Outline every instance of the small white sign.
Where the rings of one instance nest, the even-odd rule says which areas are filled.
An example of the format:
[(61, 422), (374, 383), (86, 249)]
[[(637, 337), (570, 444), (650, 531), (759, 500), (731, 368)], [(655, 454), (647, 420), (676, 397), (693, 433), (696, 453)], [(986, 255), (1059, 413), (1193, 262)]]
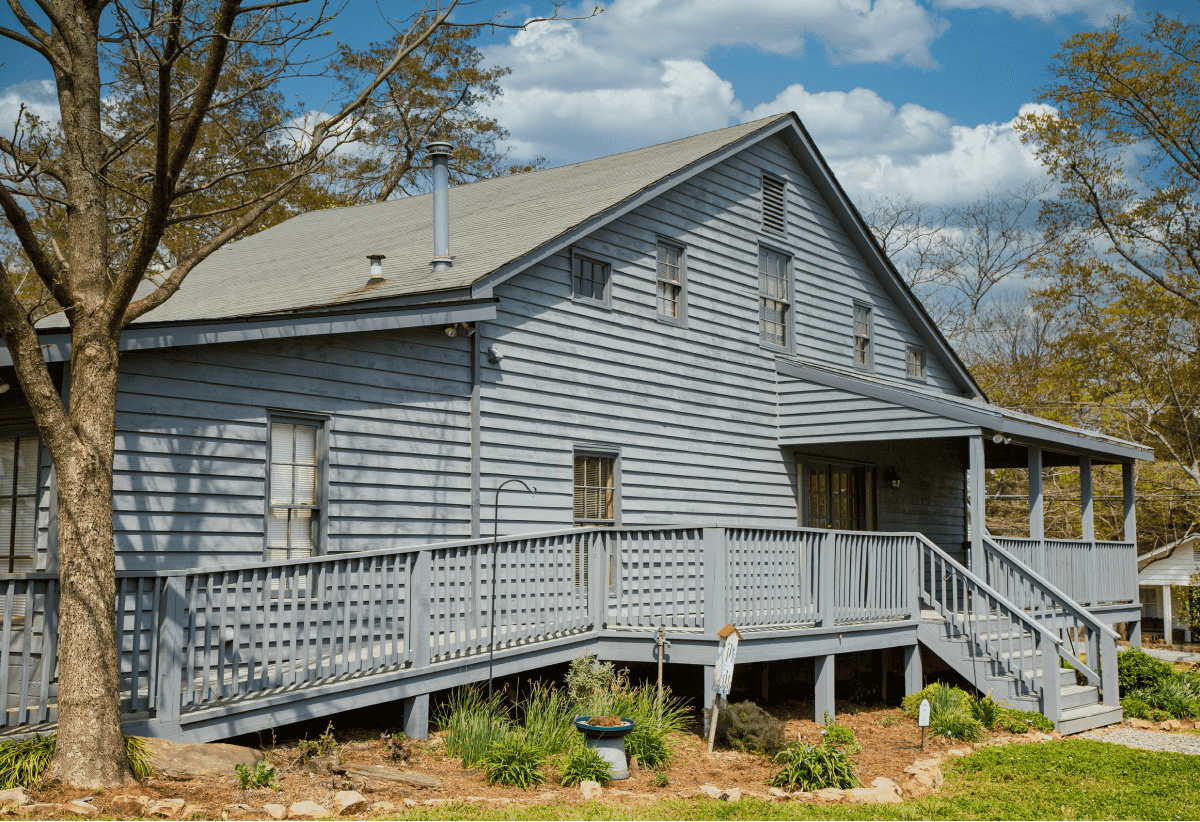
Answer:
[(714, 680), (713, 691), (723, 697), (727, 697), (730, 692), (739, 634), (735, 631), (722, 641), (716, 666), (716, 675)]
[(924, 728), (929, 726), (930, 722), (930, 704), (927, 699), (923, 699), (919, 707), (918, 726)]

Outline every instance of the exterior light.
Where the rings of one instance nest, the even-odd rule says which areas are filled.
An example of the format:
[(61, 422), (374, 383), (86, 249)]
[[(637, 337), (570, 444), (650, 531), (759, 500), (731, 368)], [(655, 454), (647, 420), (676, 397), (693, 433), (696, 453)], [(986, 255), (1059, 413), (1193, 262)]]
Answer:
[(882, 479), (886, 482), (893, 488), (899, 488), (901, 484), (900, 477), (894, 468), (889, 468), (882, 474)]

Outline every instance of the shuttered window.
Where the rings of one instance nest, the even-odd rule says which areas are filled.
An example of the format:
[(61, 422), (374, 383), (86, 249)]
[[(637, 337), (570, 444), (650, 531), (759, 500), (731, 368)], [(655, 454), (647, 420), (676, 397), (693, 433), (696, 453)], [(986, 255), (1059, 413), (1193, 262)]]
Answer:
[(267, 541), (268, 560), (303, 559), (314, 554), (316, 527), (320, 518), (319, 495), (321, 462), (318, 451), (322, 431), (319, 425), (272, 421), (270, 433), (270, 449), (271, 455)]
[(770, 231), (780, 234), (786, 234), (786, 184), (783, 179), (764, 173), (762, 177), (762, 223), (764, 230)]
[(869, 307), (859, 304), (854, 304), (854, 363), (857, 367), (870, 369), (872, 360), (872, 325), (871, 311)]
[(788, 259), (779, 253), (763, 248), (759, 253), (760, 337), (763, 343), (787, 349), (790, 344), (789, 324), (790, 320), (790, 299), (791, 295)]
[(38, 437), (0, 437), (0, 552), (0, 570), (7, 573), (23, 573), (36, 571), (35, 560), (37, 529), (36, 495), (38, 478), (39, 442)]
[[(615, 470), (616, 460), (614, 456), (576, 454), (574, 458), (574, 522), (576, 526), (614, 526), (616, 521), (616, 483)], [(580, 538), (575, 541), (574, 558), (574, 583), (577, 588), (586, 588), (588, 581), (588, 538)]]
[(660, 319), (681, 323), (684, 316), (684, 302), (685, 274), (682, 249), (659, 242), (657, 249), (657, 314)]

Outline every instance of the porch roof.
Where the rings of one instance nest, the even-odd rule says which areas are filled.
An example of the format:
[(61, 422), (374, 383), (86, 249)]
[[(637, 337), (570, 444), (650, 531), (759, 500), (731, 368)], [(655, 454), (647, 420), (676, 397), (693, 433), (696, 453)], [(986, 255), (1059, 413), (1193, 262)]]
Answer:
[[(988, 466), (1025, 465), (1024, 454), (1027, 445), (1036, 445), (1053, 452), (1090, 457), (1097, 463), (1124, 463), (1155, 458), (1152, 450), (1128, 441), (994, 405), (981, 400), (942, 393), (920, 382), (903, 382), (867, 373), (792, 357), (779, 356), (776, 361), (780, 382), (780, 445), (982, 435), (988, 438)], [(1001, 445), (993, 444), (989, 438), (998, 433), (1006, 439)], [(826, 425), (819, 422), (822, 415), (829, 417)]]

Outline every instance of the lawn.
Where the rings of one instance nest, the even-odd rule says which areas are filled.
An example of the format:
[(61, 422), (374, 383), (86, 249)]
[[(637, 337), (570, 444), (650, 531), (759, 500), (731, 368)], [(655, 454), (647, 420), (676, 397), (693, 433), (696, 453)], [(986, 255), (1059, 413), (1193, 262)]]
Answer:
[(987, 748), (946, 765), (946, 784), (939, 794), (888, 806), (860, 806), (769, 803), (753, 800), (729, 803), (705, 799), (675, 799), (637, 805), (605, 801), (544, 803), (523, 806), (447, 805), (411, 809), (404, 819), (962, 819), (1169, 819), (1194, 820), (1200, 818), (1200, 757), (1138, 750), (1089, 740), (1066, 740), (1059, 742)]

